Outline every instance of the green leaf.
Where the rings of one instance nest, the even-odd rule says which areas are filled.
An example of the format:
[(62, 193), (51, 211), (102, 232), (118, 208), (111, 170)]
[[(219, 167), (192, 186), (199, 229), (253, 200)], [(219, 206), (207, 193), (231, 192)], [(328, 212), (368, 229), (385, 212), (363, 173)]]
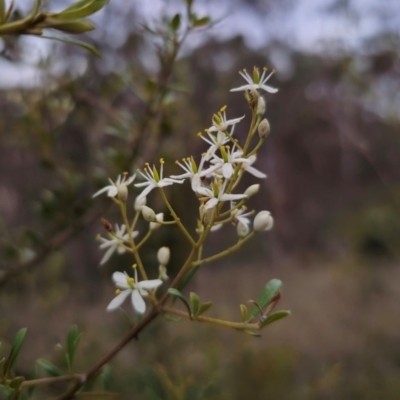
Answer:
[[(271, 279), (266, 285), (260, 295), (258, 301), (258, 303), (262, 309), (268, 305), (273, 296), (274, 296), (280, 291), (282, 284), (282, 282), (278, 279)], [(249, 316), (251, 317), (255, 317), (259, 312), (258, 308), (254, 307), (251, 311)]]
[(63, 376), (64, 374), (65, 373), (61, 370), (59, 368), (49, 361), (45, 359), (38, 359), (37, 362), (48, 374), (54, 377)]
[(181, 23), (181, 16), (178, 12), (172, 19), (170, 23), (170, 26), (172, 30), (176, 32), (180, 27)]
[(94, 24), (88, 20), (82, 20), (60, 21), (53, 18), (48, 18), (43, 25), (43, 28), (49, 28), (58, 30), (64, 32), (75, 34), (79, 34), (94, 30), (95, 28)]
[(58, 37), (42, 35), (41, 38), (43, 38), (61, 41), (62, 42), (79, 46), (87, 50), (100, 58), (101, 58), (101, 54), (100, 53), (94, 46), (90, 45), (89, 44), (78, 40), (72, 39), (65, 37)]
[(76, 325), (73, 325), (70, 329), (68, 333), (67, 342), (67, 353), (70, 366), (72, 366), (74, 356), (76, 348), (82, 335), (78, 333), (78, 329)]
[(13, 393), (15, 391), (8, 386), (0, 384), (0, 391), (1, 389), (0, 393), (6, 394), (4, 395), (8, 397), (11, 396)]
[(103, 385), (104, 392), (105, 391), (109, 391), (110, 387), (111, 377), (111, 369), (107, 363), (103, 368), (101, 372), (101, 378)]
[(197, 316), (199, 311), (200, 305), (200, 301), (199, 297), (196, 293), (192, 292), (190, 292), (190, 301), (192, 305), (193, 311), (193, 315), (196, 316)]
[(165, 318), (169, 321), (178, 323), (176, 322), (180, 322), (181, 318), (180, 317), (176, 317), (171, 315), (165, 315)]
[(168, 291), (168, 293), (172, 296), (177, 298), (181, 300), (187, 309), (190, 317), (191, 317), (191, 310), (189, 305), (187, 301), (181, 292), (177, 289), (173, 288), (169, 288)]
[(247, 321), (248, 317), (248, 308), (243, 304), (240, 305), (242, 319), (243, 323), (245, 321)]
[(178, 286), (178, 290), (182, 291), (187, 285), (193, 277), (199, 268), (201, 266), (197, 266), (197, 267), (192, 268), (186, 273), (181, 281)]
[(192, 26), (195, 27), (195, 28), (204, 26), (209, 24), (210, 22), (211, 21), (209, 17), (205, 17), (198, 19), (196, 18), (192, 20)]
[(212, 307), (213, 303), (211, 301), (207, 301), (209, 302), (206, 302), (202, 304), (201, 305), (197, 314), (198, 315), (200, 315), (204, 313), (210, 309)]
[(20, 390), (22, 384), (25, 380), (25, 377), (21, 376), (19, 376), (12, 379), (9, 386), (14, 389), (16, 390)]
[(73, 20), (83, 18), (91, 15), (95, 13), (104, 7), (110, 0), (93, 0), (89, 1), (83, 0), (65, 9), (59, 13), (52, 15), (52, 17), (57, 18), (63, 20)]
[(286, 317), (290, 315), (292, 313), (288, 310), (281, 310), (273, 313), (266, 317), (268, 318), (259, 326), (262, 328), (274, 322)]
[(22, 346), (24, 339), (26, 334), (27, 328), (21, 328), (17, 333), (15, 338), (8, 358), (4, 365), (4, 375), (7, 376), (10, 370), (14, 364)]

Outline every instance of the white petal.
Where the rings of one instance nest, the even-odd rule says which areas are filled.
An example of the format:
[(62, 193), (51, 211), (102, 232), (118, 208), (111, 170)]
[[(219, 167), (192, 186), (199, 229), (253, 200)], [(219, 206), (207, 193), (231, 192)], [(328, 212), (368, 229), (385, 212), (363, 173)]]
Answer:
[(137, 200), (143, 199), (142, 198), (147, 196), (150, 192), (152, 190), (157, 186), (151, 183), (142, 191), (142, 192), (137, 198)]
[(210, 199), (205, 205), (205, 209), (210, 209), (214, 207), (218, 204), (218, 199), (214, 198)]
[(248, 166), (249, 167), (245, 167), (245, 170), (254, 176), (258, 178), (266, 178), (267, 176), (267, 175), (256, 169), (254, 167)]
[(153, 183), (148, 181), (147, 181), (145, 182), (140, 183), (133, 185), (136, 187), (142, 187), (147, 186)]
[(223, 176), (227, 179), (229, 179), (233, 174), (233, 168), (231, 164), (229, 163), (225, 163), (222, 168), (222, 170)]
[(253, 89), (255, 85), (243, 85), (245, 86), (241, 86), (237, 88), (231, 89), (230, 92), (240, 91), (249, 90)]
[(156, 288), (162, 284), (162, 280), (158, 279), (153, 279), (155, 280), (149, 280), (138, 282), (137, 284), (140, 288), (148, 290), (149, 289), (154, 289)]
[(241, 194), (223, 194), (220, 198), (221, 201), (235, 200), (240, 199), (247, 197), (247, 195)]
[(107, 195), (109, 196), (107, 197), (114, 197), (116, 196), (118, 192), (118, 188), (115, 186), (111, 186), (109, 190)]
[(264, 84), (265, 85), (260, 85), (260, 88), (270, 93), (274, 93), (278, 92), (278, 89)]
[(109, 190), (110, 188), (110, 186), (107, 186), (103, 188), (98, 191), (94, 194), (92, 196), (93, 198)]
[(108, 261), (116, 249), (117, 245), (118, 244), (113, 244), (106, 252), (103, 257), (101, 261), (100, 260), (100, 265), (102, 265)]
[(131, 289), (128, 289), (123, 291), (119, 294), (111, 301), (107, 307), (107, 311), (112, 311), (118, 308), (125, 300), (131, 292)]
[(146, 307), (145, 303), (142, 297), (137, 289), (134, 289), (132, 292), (132, 298), (131, 296), (132, 304), (133, 306), (136, 311), (141, 314), (144, 314)]
[(117, 271), (118, 272), (114, 272), (112, 276), (112, 279), (116, 285), (120, 288), (127, 289), (129, 288), (129, 286), (127, 282), (127, 275), (124, 273)]

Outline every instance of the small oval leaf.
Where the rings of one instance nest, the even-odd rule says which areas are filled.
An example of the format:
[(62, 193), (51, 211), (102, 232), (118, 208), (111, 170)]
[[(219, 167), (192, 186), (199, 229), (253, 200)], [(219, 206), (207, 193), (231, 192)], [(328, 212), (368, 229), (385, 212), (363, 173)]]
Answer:
[(292, 313), (288, 310), (281, 310), (273, 313), (268, 316), (267, 317), (265, 321), (260, 324), (260, 327), (263, 328), (268, 325), (274, 322), (286, 317), (290, 315)]
[(199, 309), (199, 311), (197, 315), (200, 315), (204, 313), (210, 309), (212, 307), (213, 303), (211, 301), (207, 301), (209, 302), (206, 302), (202, 304), (201, 305)]
[[(278, 279), (271, 279), (266, 285), (260, 295), (259, 300), (258, 298), (258, 303), (261, 308), (262, 309), (268, 305), (273, 296), (274, 296), (278, 293), (282, 286), (282, 282)], [(250, 317), (254, 317), (259, 313), (259, 309), (255, 306), (251, 311), (250, 313)]]
[(4, 375), (7, 376), (10, 370), (14, 364), (22, 346), (24, 339), (26, 334), (27, 328), (23, 328), (18, 331), (16, 335), (10, 351), (9, 357), (7, 359), (4, 365)]
[(65, 373), (61, 370), (59, 368), (49, 361), (45, 359), (38, 359), (37, 362), (48, 374), (54, 377), (63, 376), (64, 374)]
[(199, 311), (200, 305), (200, 301), (199, 297), (196, 293), (192, 292), (190, 292), (190, 301), (192, 305), (193, 313), (194, 316), (197, 316)]
[(169, 294), (181, 300), (187, 309), (190, 317), (192, 316), (190, 307), (187, 301), (181, 292), (177, 289), (173, 288), (169, 288), (168, 291)]

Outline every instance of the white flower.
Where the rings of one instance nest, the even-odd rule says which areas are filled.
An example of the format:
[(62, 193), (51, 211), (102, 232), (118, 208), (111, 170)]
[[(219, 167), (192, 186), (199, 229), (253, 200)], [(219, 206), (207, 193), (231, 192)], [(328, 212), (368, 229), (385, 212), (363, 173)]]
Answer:
[(112, 278), (118, 289), (117, 291), (117, 295), (110, 303), (107, 308), (107, 311), (112, 311), (120, 307), (120, 306), (130, 294), (133, 307), (139, 314), (144, 314), (146, 307), (143, 297), (148, 294), (147, 290), (154, 289), (158, 287), (162, 284), (162, 280), (158, 279), (141, 281), (141, 282), (138, 281), (136, 267), (135, 269), (135, 278), (130, 277), (127, 273), (117, 272), (113, 272)]
[(174, 183), (183, 183), (185, 180), (179, 180), (168, 178), (163, 178), (163, 170), (164, 160), (160, 158), (160, 163), (161, 165), (159, 174), (154, 165), (150, 170), (148, 162), (146, 168), (144, 168), (144, 173), (139, 171), (141, 175), (145, 178), (146, 182), (139, 183), (134, 185), (137, 187), (146, 187), (142, 192), (137, 198), (137, 201), (141, 199), (146, 196), (152, 190), (157, 187), (161, 188), (165, 186), (171, 185)]
[(118, 193), (127, 191), (126, 190), (128, 185), (133, 182), (136, 176), (135, 174), (128, 178), (127, 179), (127, 174), (122, 175), (124, 176), (118, 175), (117, 181), (114, 183), (109, 177), (109, 181), (111, 184), (101, 189), (95, 193), (92, 197), (95, 197), (105, 192), (109, 192), (107, 194), (108, 197), (115, 197)]
[[(115, 251), (119, 254), (123, 254), (126, 250), (123, 243), (129, 241), (129, 236), (126, 232), (126, 226), (122, 224), (120, 229), (116, 223), (115, 230), (113, 235), (110, 234), (111, 239), (106, 239), (100, 236), (99, 240), (103, 243), (98, 247), (101, 249), (108, 249), (99, 264), (102, 265), (107, 262)], [(132, 234), (132, 238), (134, 238), (138, 235), (139, 231), (133, 231)]]
[(261, 89), (270, 93), (275, 93), (279, 90), (265, 84), (273, 74), (276, 71), (274, 70), (266, 77), (267, 68), (263, 68), (263, 72), (260, 78), (258, 67), (254, 67), (253, 72), (253, 76), (252, 78), (244, 68), (243, 71), (239, 71), (239, 74), (245, 79), (248, 84), (229, 90), (232, 92), (237, 91), (252, 90)]
[[(206, 138), (201, 135), (201, 131), (198, 135), (198, 136), (211, 146), (208, 149), (204, 158), (207, 161), (211, 158), (218, 149), (225, 144), (230, 141), (230, 139), (224, 132), (218, 131), (216, 136), (213, 135), (207, 132), (209, 139)], [(230, 134), (232, 137), (233, 131), (233, 127), (232, 130)]]
[(242, 120), (245, 116), (240, 117), (235, 119), (228, 120), (227, 121), (225, 109), (226, 111), (226, 106), (225, 106), (221, 108), (221, 109), (218, 113), (213, 115), (212, 119), (212, 123), (213, 125), (209, 128), (206, 130), (209, 132), (223, 132), (227, 130), (227, 128), (231, 125), (235, 126), (234, 125)]
[(235, 164), (242, 163), (246, 169), (246, 164), (250, 164), (250, 160), (246, 158), (242, 158), (243, 151), (235, 151), (235, 147), (234, 145), (231, 151), (226, 151), (224, 147), (220, 147), (221, 153), (223, 158), (217, 157), (219, 156), (214, 155), (212, 160), (210, 160), (210, 163), (217, 165), (218, 169), (222, 169), (222, 174), (224, 178), (229, 179), (233, 175), (234, 169)]
[(248, 196), (244, 194), (225, 194), (224, 192), (226, 188), (227, 180), (222, 184), (219, 182), (215, 182), (211, 184), (211, 189), (202, 186), (198, 186), (194, 188), (196, 192), (210, 199), (205, 203), (205, 210), (209, 210), (216, 206), (219, 202), (223, 201), (227, 201), (241, 199)]
[(176, 164), (180, 166), (186, 172), (180, 175), (171, 175), (171, 178), (176, 179), (184, 179), (188, 178), (192, 179), (196, 174), (200, 177), (204, 177), (210, 174), (215, 171), (219, 167), (212, 166), (207, 169), (203, 170), (204, 164), (206, 160), (205, 156), (202, 156), (199, 167), (197, 165), (193, 157), (188, 157), (182, 160), (183, 164), (176, 160)]
[[(231, 211), (231, 215), (234, 221), (235, 220), (245, 225), (249, 225), (250, 224), (250, 220), (251, 219), (247, 218), (255, 213), (252, 211), (246, 213), (246, 208), (247, 207), (243, 206), (239, 209), (234, 209)], [(231, 204), (231, 210), (234, 206), (234, 203)]]

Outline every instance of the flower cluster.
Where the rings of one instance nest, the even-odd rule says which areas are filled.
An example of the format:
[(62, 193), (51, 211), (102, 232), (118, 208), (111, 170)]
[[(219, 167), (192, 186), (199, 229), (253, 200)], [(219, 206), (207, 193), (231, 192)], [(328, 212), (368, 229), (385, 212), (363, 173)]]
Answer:
[[(161, 247), (156, 254), (159, 265), (159, 275), (157, 279), (148, 279), (145, 268), (139, 254), (139, 248), (160, 225), (177, 224), (195, 249), (200, 247), (209, 233), (216, 230), (229, 223), (236, 226), (238, 238), (238, 247), (254, 234), (271, 229), (273, 225), (273, 218), (268, 211), (261, 211), (256, 215), (252, 225), (251, 218), (255, 212), (247, 210), (245, 205), (248, 199), (258, 192), (260, 185), (255, 183), (242, 192), (237, 189), (242, 176), (247, 173), (258, 179), (263, 179), (267, 176), (253, 166), (257, 159), (257, 152), (268, 135), (270, 128), (268, 120), (262, 117), (265, 111), (265, 101), (258, 91), (263, 90), (273, 94), (278, 90), (265, 84), (274, 72), (266, 76), (266, 69), (260, 74), (258, 68), (254, 68), (252, 77), (244, 70), (240, 72), (247, 84), (230, 91), (245, 91), (245, 97), (252, 110), (252, 118), (246, 142), (242, 144), (233, 136), (235, 127), (244, 120), (245, 116), (228, 119), (226, 105), (212, 116), (212, 125), (202, 133), (197, 134), (208, 146), (198, 162), (191, 156), (175, 162), (184, 172), (180, 174), (164, 178), (164, 160), (160, 158), (160, 169), (146, 163), (144, 170), (138, 170), (138, 174), (144, 181), (133, 185), (141, 190), (134, 202), (135, 217), (129, 222), (126, 204), (128, 197), (128, 186), (135, 181), (136, 175), (130, 176), (126, 173), (95, 193), (93, 197), (106, 192), (120, 207), (124, 222), (119, 229), (117, 224), (113, 230), (111, 223), (102, 224), (107, 228), (109, 239), (99, 237), (101, 249), (106, 250), (100, 264), (106, 263), (114, 252), (121, 253), (128, 251), (135, 256), (134, 277), (130, 277), (126, 272), (114, 272), (112, 278), (117, 288), (117, 294), (106, 310), (117, 309), (129, 295), (134, 309), (141, 314), (145, 312), (146, 308), (143, 298), (149, 296), (156, 303), (156, 290), (168, 277), (166, 266), (170, 258), (170, 250), (166, 247)], [(186, 181), (190, 181), (191, 188), (199, 202), (198, 227), (196, 231), (199, 236), (197, 242), (181, 223), (179, 217), (170, 204), (164, 192), (164, 187), (176, 184), (182, 184)], [(147, 205), (147, 197), (155, 189), (159, 190), (173, 220), (164, 221), (164, 213), (157, 213)], [(140, 215), (149, 223), (148, 233), (143, 236), (138, 245), (134, 240), (141, 234), (134, 228)], [(200, 265), (202, 261), (197, 261), (192, 265)], [(138, 280), (138, 269), (142, 279)]]

